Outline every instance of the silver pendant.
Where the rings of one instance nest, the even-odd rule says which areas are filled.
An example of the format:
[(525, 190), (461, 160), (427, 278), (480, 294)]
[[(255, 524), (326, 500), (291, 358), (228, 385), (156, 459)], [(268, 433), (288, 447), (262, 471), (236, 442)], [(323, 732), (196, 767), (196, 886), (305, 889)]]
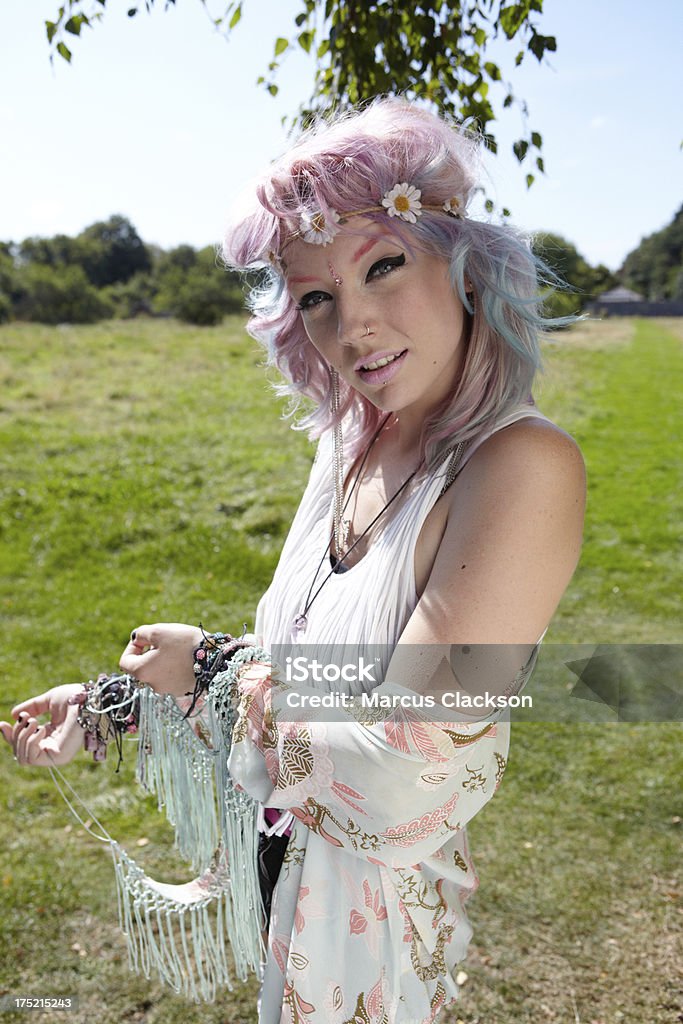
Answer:
[(299, 643), (305, 634), (308, 622), (305, 614), (300, 614), (294, 619), (291, 634), (291, 641), (295, 644)]

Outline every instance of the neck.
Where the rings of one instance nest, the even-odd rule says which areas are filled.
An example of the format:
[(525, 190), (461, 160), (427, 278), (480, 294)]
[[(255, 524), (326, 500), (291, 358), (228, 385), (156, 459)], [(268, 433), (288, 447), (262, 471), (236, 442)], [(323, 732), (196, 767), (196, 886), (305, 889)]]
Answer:
[(387, 439), (390, 443), (392, 458), (416, 469), (421, 460), (421, 445), (426, 414), (415, 412), (411, 409), (401, 411), (392, 415), (385, 427), (383, 433), (387, 435)]

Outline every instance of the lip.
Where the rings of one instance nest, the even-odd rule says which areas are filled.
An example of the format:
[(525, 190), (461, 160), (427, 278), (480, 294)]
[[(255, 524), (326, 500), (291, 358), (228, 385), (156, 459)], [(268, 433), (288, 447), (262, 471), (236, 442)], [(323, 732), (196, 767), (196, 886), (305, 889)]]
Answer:
[(375, 352), (370, 352), (357, 360), (354, 366), (354, 371), (359, 372), (364, 365), (369, 362), (373, 362), (383, 358), (399, 355), (404, 350), (383, 350)]
[[(384, 384), (394, 377), (405, 361), (407, 354), (407, 349), (402, 350), (388, 350), (369, 353), (356, 362), (354, 370), (365, 384)], [(387, 358), (392, 356), (396, 357), (393, 361), (382, 367), (372, 370), (362, 370), (363, 365), (369, 362), (374, 362), (380, 359)]]

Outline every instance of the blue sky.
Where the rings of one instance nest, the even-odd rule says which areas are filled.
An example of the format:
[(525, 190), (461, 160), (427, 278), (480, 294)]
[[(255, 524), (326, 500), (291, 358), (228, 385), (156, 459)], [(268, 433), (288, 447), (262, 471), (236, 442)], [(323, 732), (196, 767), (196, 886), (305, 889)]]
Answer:
[[(229, 44), (214, 32), (200, 0), (178, 0), (177, 9), (155, 11), (127, 19), (127, 0), (110, 0), (103, 23), (74, 43), (71, 67), (60, 60), (50, 66), (42, 21), (56, 14), (58, 0), (4, 0), (0, 61), (0, 240), (77, 231), (117, 211), (129, 217), (145, 240), (168, 247), (185, 241), (197, 246), (216, 242), (235, 194), (287, 143), (280, 120), (310, 94), (311, 62), (301, 51), (287, 58), (280, 77), (281, 92), (275, 101), (254, 83), (271, 56), (275, 36), (287, 36), (301, 0), (245, 0), (245, 16)], [(498, 43), (494, 55), (529, 106), (531, 127), (542, 132), (547, 173), (528, 190), (509, 145), (520, 133), (520, 111), (508, 110), (497, 128), (502, 155), (486, 158), (489, 194), (512, 209), (514, 222), (528, 230), (553, 230), (569, 238), (590, 261), (615, 268), (642, 237), (666, 225), (683, 201), (683, 126), (678, 115), (683, 93), (683, 4), (678, 0), (546, 0), (539, 30), (557, 37), (559, 50), (541, 65), (529, 56), (520, 70), (513, 67), (517, 44)]]

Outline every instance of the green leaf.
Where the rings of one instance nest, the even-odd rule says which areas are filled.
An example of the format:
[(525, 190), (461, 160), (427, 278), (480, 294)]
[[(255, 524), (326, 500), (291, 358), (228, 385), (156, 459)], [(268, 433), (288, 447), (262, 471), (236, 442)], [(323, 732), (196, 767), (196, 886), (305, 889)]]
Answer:
[(300, 28), (304, 24), (306, 23), (308, 16), (307, 12), (302, 12), (296, 16), (295, 21), (296, 26)]
[(542, 145), (542, 137), (539, 132), (533, 131), (531, 134), (531, 142), (536, 148), (540, 149)]
[(268, 92), (273, 96), (277, 95), (279, 90), (278, 86), (273, 83), (272, 83), (267, 86), (267, 88)]
[(537, 157), (536, 161), (536, 165), (538, 169), (541, 173), (545, 173), (544, 168), (544, 161), (542, 157)]
[(552, 51), (556, 51), (556, 40), (554, 37), (544, 36), (534, 32), (528, 44), (528, 48), (537, 58), (540, 63), (546, 50)]
[(57, 26), (54, 22), (45, 20), (47, 38), (49, 43), (51, 43), (57, 30)]
[(535, 180), (534, 175), (530, 173), (526, 175), (526, 182), (527, 188), (530, 188), (534, 181)]
[(495, 63), (491, 62), (486, 62), (484, 65), (484, 69), (491, 80), (496, 81), (501, 81), (501, 73), (499, 67)]
[(501, 212), (504, 218), (508, 218), (511, 216), (511, 212), (509, 208), (505, 207), (503, 207)]
[(494, 208), (494, 204), (492, 200), (488, 198), (485, 202), (485, 208), (488, 213), (492, 213)]
[(63, 42), (59, 42), (56, 47), (57, 51), (61, 57), (65, 60), (70, 63), (72, 54), (68, 48)]
[(515, 66), (519, 66), (522, 62), (526, 53), (523, 50), (518, 52), (515, 59)]
[(274, 54), (276, 57), (281, 55), (288, 48), (289, 44), (289, 40), (283, 37), (278, 37), (275, 43)]
[(67, 32), (76, 36), (80, 35), (83, 18), (82, 16), (76, 15), (69, 18), (64, 27)]
[(130, 18), (135, 17), (138, 12), (137, 8), (129, 8), (127, 12), (127, 16)]
[(504, 109), (505, 108), (509, 108), (512, 104), (514, 98), (512, 94), (508, 94), (505, 98), (503, 104)]
[(326, 38), (321, 43), (317, 50), (317, 58), (320, 59), (326, 55), (329, 50), (330, 46), (330, 41)]
[(528, 16), (523, 4), (516, 4), (506, 7), (502, 7), (499, 14), (499, 22), (508, 39), (512, 39), (517, 33)]
[(513, 151), (519, 162), (522, 162), (524, 159), (528, 150), (528, 141), (521, 139), (523, 140), (517, 140), (513, 145)]
[(240, 2), (233, 13), (228, 26), (229, 30), (231, 30), (237, 25), (240, 20), (242, 16), (242, 5)]
[(301, 33), (298, 37), (299, 44), (306, 53), (309, 53), (314, 39), (314, 31), (308, 30)]

